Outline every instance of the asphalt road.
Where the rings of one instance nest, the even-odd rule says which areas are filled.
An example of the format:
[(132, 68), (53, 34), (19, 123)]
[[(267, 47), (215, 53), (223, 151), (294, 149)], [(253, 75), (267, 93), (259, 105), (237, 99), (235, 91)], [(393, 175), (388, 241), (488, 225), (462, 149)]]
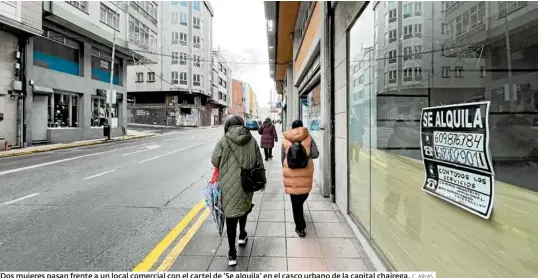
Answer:
[(223, 132), (222, 128), (196, 129), (165, 133), (155, 137), (133, 141), (57, 151), (26, 156), (0, 159), (0, 269), (4, 271), (129, 271), (146, 256), (173, 227), (202, 199), (201, 190), (211, 170), (210, 158), (214, 145)]

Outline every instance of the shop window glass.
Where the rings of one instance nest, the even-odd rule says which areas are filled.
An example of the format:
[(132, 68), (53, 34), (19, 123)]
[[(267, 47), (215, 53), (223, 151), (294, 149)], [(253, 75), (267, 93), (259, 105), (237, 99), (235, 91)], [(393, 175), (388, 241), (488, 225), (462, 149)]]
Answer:
[[(526, 2), (439, 2), (403, 3), (403, 16), (396, 19), (398, 24), (388, 21), (375, 24), (374, 17), (392, 18), (393, 2), (376, 5), (371, 1), (350, 28), (348, 36), (348, 162), (349, 210), (352, 217), (386, 262), (395, 270), (429, 269), (437, 272), (440, 277), (537, 277), (537, 210), (538, 104), (537, 73), (538, 55), (537, 6)], [(490, 100), (488, 115), (489, 144), (495, 176), (494, 210), (489, 219), (484, 219), (421, 190), (426, 177), (422, 158), (420, 126), (422, 109), (435, 106), (471, 103)], [(408, 38), (394, 56), (395, 42), (402, 38)], [(403, 18), (419, 14), (435, 15), (423, 18), (414, 16), (412, 20)], [(398, 34), (393, 32), (395, 26), (401, 26)], [(511, 24), (504, 28), (505, 16)], [(432, 252), (433, 245), (441, 252)], [(378, 39), (376, 33), (386, 35)]]
[(74, 93), (60, 92), (56, 92), (48, 97), (48, 109), (49, 117), (48, 128), (61, 128), (78, 127), (79, 125), (78, 119), (79, 107), (78, 103), (79, 101), (79, 95)]

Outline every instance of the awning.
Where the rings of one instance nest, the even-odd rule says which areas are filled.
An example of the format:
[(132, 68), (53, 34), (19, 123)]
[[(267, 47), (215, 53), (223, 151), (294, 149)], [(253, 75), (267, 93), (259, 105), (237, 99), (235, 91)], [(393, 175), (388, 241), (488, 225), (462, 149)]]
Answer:
[(33, 89), (33, 93), (36, 94), (44, 94), (49, 95), (54, 93), (53, 89), (51, 88), (39, 86), (35, 86), (34, 84)]

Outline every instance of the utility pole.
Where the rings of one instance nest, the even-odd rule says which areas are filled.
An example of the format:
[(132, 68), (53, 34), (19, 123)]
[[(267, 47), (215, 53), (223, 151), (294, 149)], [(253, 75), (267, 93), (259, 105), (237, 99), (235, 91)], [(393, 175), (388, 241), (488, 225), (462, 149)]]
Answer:
[[(108, 113), (106, 113), (107, 122), (108, 130), (108, 140), (112, 139), (111, 138), (111, 127), (112, 119), (111, 115), (112, 115), (113, 82), (114, 73), (115, 55), (115, 48), (116, 32), (116, 28), (113, 28), (114, 30), (113, 36), (111, 61), (110, 74), (110, 80), (109, 87), (110, 97), (107, 93), (106, 104), (107, 108), (109, 109)], [(117, 2), (116, 7), (115, 16), (119, 16), (118, 11), (120, 3), (121, 2)], [(118, 18), (114, 19), (119, 22)]]
[(509, 108), (509, 109), (513, 113), (515, 104), (513, 99), (512, 80), (512, 59), (510, 42), (509, 31), (508, 23), (507, 18), (507, 13), (504, 17), (505, 36), (506, 46), (507, 63), (508, 69), (508, 91), (510, 107)]

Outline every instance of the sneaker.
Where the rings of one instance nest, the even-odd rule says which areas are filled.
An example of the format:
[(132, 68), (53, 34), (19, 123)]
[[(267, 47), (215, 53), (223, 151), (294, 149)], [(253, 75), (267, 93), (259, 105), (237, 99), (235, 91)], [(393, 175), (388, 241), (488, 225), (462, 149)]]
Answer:
[(306, 236), (306, 234), (305, 229), (301, 230), (295, 229), (297, 230), (295, 230), (299, 237), (303, 237), (302, 238)]
[(241, 248), (242, 247), (246, 246), (248, 239), (247, 233), (242, 240), (241, 236), (238, 240), (238, 244)]
[(228, 259), (228, 266), (236, 266), (237, 264), (237, 255), (235, 254), (229, 254)]

